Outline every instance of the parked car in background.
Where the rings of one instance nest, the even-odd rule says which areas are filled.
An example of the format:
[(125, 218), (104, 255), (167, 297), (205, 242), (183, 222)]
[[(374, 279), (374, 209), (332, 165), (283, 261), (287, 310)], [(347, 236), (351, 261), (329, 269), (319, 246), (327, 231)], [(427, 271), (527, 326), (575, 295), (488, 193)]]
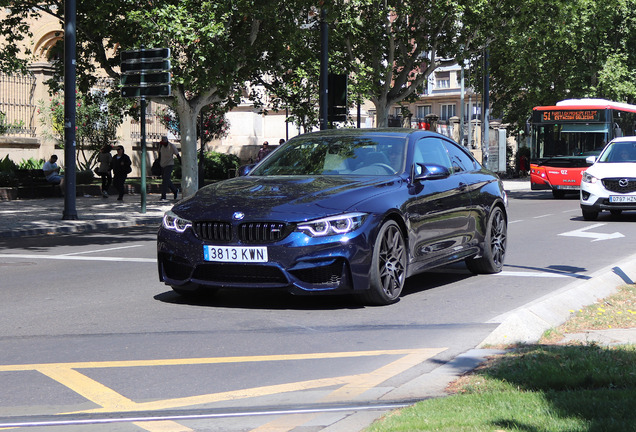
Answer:
[(467, 150), (445, 137), (427, 130), (393, 129), (342, 129), (305, 134), (292, 139), (277, 149), (245, 175), (206, 186), (190, 197), (178, 203), (164, 216), (157, 243), (159, 279), (179, 293), (185, 295), (223, 288), (285, 289), (295, 294), (358, 293), (367, 304), (386, 305), (398, 300), (408, 276), (461, 260), (475, 273), (496, 273), (502, 270), (507, 244), (507, 198), (499, 177), (483, 168)]
[(636, 210), (636, 136), (616, 138), (609, 142), (598, 157), (590, 156), (587, 161), (594, 164), (582, 173), (582, 177), (580, 197), (580, 203), (583, 219), (592, 221), (597, 219), (599, 212), (608, 211), (615, 216), (619, 215), (626, 210)]

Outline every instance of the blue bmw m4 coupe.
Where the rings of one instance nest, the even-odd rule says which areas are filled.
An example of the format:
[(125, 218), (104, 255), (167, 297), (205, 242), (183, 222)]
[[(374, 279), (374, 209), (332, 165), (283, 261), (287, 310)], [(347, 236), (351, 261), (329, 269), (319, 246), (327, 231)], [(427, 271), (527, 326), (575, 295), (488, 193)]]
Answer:
[(223, 289), (284, 289), (294, 294), (358, 294), (367, 304), (382, 305), (397, 302), (408, 276), (462, 260), (472, 273), (494, 273), (502, 271), (507, 245), (507, 196), (497, 175), (483, 168), (466, 149), (444, 136), (428, 131), (392, 128), (331, 130), (300, 135), (282, 145), (243, 175), (203, 187), (194, 195), (179, 202), (164, 215), (157, 242), (159, 279), (179, 294), (186, 295)]

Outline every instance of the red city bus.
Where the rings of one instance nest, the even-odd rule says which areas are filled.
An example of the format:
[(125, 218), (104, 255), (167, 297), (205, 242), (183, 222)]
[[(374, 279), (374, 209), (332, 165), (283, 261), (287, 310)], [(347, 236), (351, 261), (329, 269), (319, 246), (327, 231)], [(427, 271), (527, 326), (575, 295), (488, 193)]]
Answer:
[(571, 99), (558, 102), (555, 106), (540, 106), (533, 108), (531, 123), (530, 148), (531, 152), (530, 167), (531, 190), (552, 190), (554, 198), (561, 198), (568, 192), (579, 192), (582, 172), (588, 167), (585, 159), (589, 156), (598, 154), (611, 139), (622, 136), (636, 135), (636, 105), (613, 102), (601, 99)]

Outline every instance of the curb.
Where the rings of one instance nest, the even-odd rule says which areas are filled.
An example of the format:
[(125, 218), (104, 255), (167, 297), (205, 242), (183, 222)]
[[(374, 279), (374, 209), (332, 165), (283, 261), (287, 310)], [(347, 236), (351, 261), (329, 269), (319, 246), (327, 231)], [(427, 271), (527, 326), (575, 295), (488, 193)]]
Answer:
[(534, 343), (538, 341), (546, 330), (557, 327), (567, 321), (573, 311), (592, 304), (615, 293), (620, 285), (627, 283), (625, 279), (627, 274), (636, 274), (636, 254), (616, 264), (606, 267), (594, 273), (585, 281), (576, 281), (553, 293), (548, 294), (519, 308), (501, 315), (487, 322), (501, 324), (476, 347), (478, 348), (519, 343)]
[(94, 231), (101, 231), (118, 228), (138, 226), (144, 226), (156, 224), (158, 228), (161, 221), (161, 216), (157, 216), (132, 220), (108, 221), (92, 221), (94, 222), (80, 221), (79, 223), (60, 226), (51, 226), (38, 228), (20, 229), (16, 229), (9, 231), (0, 231), (0, 239), (27, 237), (28, 236), (43, 236), (61, 234), (67, 234)]

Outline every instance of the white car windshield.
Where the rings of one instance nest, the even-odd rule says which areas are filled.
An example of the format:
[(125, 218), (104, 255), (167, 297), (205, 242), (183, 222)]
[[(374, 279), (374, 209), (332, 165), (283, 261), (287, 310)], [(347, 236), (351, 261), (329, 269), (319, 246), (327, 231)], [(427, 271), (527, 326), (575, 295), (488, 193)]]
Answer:
[(599, 157), (599, 162), (606, 163), (632, 163), (636, 162), (636, 142), (617, 141), (609, 144), (603, 151)]

